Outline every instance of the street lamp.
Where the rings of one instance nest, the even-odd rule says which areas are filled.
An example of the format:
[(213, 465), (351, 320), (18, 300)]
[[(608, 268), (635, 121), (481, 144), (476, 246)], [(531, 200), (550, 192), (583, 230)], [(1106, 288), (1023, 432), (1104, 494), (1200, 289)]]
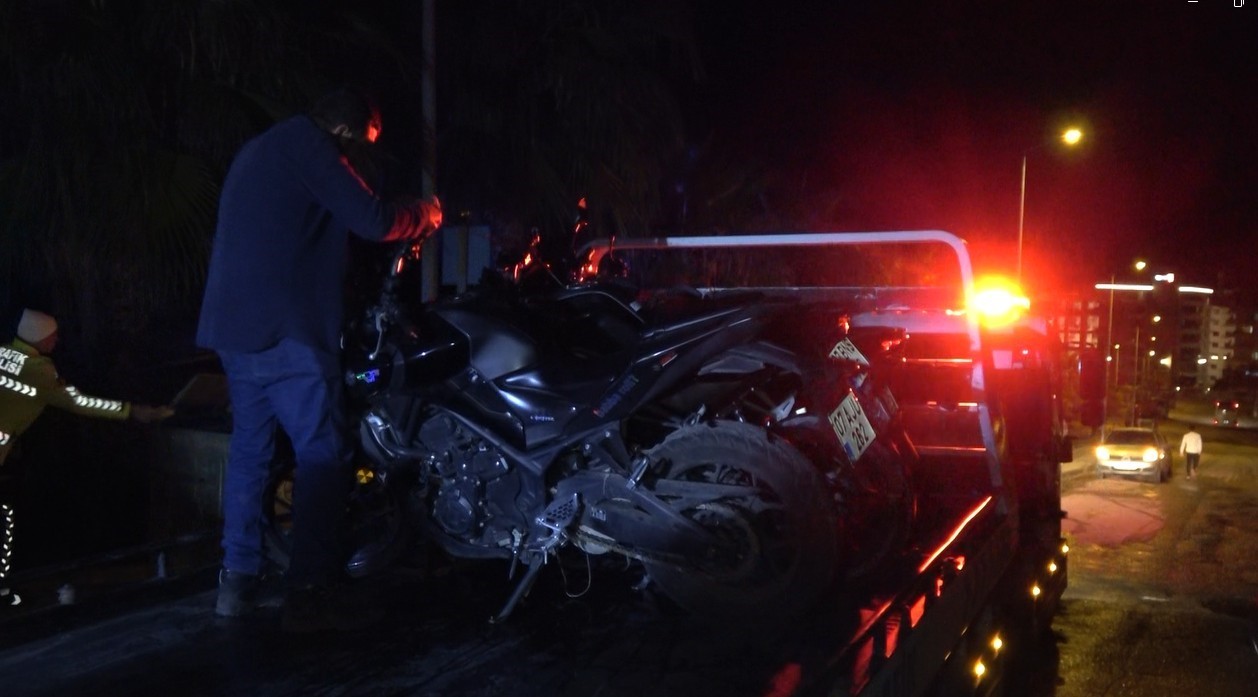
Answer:
[(1121, 345), (1117, 343), (1113, 344), (1114, 354), (1114, 366), (1115, 376), (1114, 383), (1116, 387), (1120, 385), (1119, 369), (1121, 362)]
[[(1037, 147), (1023, 152), (1021, 162), (1021, 174), (1020, 197), (1018, 225), (1017, 270), (1017, 279), (1020, 283), (1022, 279), (1022, 269), (1023, 247), (1025, 200), (1027, 164), (1027, 155)], [(1060, 135), (1061, 142), (1068, 146), (1075, 146), (1083, 139), (1083, 132), (1078, 128), (1071, 127)]]
[(1140, 339), (1141, 327), (1138, 323), (1135, 328), (1135, 334), (1133, 360), (1133, 375), (1132, 384), (1139, 391), (1140, 363), (1139, 365), (1140, 347)]

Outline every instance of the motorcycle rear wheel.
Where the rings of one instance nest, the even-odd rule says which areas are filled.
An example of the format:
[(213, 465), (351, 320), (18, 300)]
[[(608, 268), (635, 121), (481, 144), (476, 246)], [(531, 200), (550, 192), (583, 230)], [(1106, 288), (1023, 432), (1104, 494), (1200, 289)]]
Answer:
[(666, 463), (664, 478), (752, 486), (761, 492), (755, 497), (713, 502), (682, 511), (684, 515), (721, 536), (731, 554), (684, 569), (664, 562), (644, 562), (648, 573), (663, 593), (689, 612), (717, 620), (768, 621), (792, 618), (813, 607), (834, 580), (838, 557), (837, 536), (828, 492), (816, 468), (795, 447), (755, 426), (731, 420), (680, 428), (648, 453), (652, 461)]

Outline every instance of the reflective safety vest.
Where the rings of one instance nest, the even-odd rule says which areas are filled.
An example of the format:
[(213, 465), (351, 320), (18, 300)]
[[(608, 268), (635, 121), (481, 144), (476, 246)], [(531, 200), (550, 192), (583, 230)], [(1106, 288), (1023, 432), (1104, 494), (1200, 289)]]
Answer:
[(130, 405), (123, 401), (98, 398), (85, 395), (61, 380), (51, 359), (20, 339), (14, 339), (11, 343), (0, 346), (0, 465), (4, 462), (18, 437), (31, 426), (46, 407), (50, 406), (82, 415), (122, 420), (129, 417)]

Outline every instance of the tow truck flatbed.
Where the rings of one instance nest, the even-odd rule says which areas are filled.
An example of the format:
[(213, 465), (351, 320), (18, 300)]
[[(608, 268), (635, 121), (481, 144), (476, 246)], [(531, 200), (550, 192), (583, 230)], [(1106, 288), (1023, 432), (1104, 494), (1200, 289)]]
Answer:
[[(878, 570), (835, 589), (835, 595), (806, 622), (782, 632), (705, 624), (652, 594), (637, 568), (606, 557), (561, 557), (562, 574), (546, 574), (509, 621), (495, 625), (486, 621), (502, 602), (507, 568), (495, 562), (428, 562), (403, 567), (371, 582), (387, 617), (376, 627), (358, 633), (303, 637), (280, 634), (275, 612), (251, 622), (221, 622), (212, 617), (212, 572), (193, 593), (132, 608), (114, 617), (85, 625), (49, 625), (44, 636), (0, 649), (0, 681), (6, 695), (122, 694), (253, 695), (616, 695), (858, 695), (985, 694), (1020, 677), (1007, 668), (1010, 648), (1027, 645), (1048, 626), (1066, 583), (1066, 550), (1060, 532), (1060, 446), (1054, 346), (1044, 327), (1025, 327), (998, 335), (981, 331), (973, 314), (955, 313), (955, 303), (926, 313), (898, 304), (903, 288), (876, 296), (854, 287), (840, 293), (868, 300), (852, 323), (895, 328), (926, 353), (906, 357), (901, 412), (944, 433), (938, 440), (909, 429), (920, 450), (920, 512), (908, 542)], [(946, 232), (758, 236), (635, 241), (641, 248), (701, 250), (731, 247), (761, 248), (928, 243), (941, 245), (956, 258), (962, 289), (947, 302), (966, 300), (973, 279), (964, 244)]]
[(275, 612), (253, 621), (226, 622), (213, 617), (212, 575), (193, 580), (180, 596), (137, 605), (118, 615), (78, 626), (50, 616), (43, 636), (0, 651), (0, 682), (6, 695), (147, 694), (222, 695), (390, 694), (421, 695), (736, 695), (909, 694), (906, 671), (886, 670), (894, 662), (913, 662), (952, 648), (952, 625), (988, 598), (994, 567), (1009, 563), (1014, 533), (987, 498), (943, 507), (932, 515), (936, 521), (951, 519), (952, 525), (930, 524), (908, 552), (865, 584), (846, 590), (815, 622), (772, 638), (713, 630), (647, 593), (633, 591), (623, 569), (596, 568), (588, 594), (569, 599), (587, 584), (581, 560), (566, 560), (568, 589), (556, 583), (539, 584), (515, 617), (501, 626), (486, 621), (501, 596), (503, 567), (493, 564), (431, 565), (426, 574), (397, 572), (377, 581), (378, 599), (389, 615), (376, 627), (359, 633), (293, 637), (279, 632)]

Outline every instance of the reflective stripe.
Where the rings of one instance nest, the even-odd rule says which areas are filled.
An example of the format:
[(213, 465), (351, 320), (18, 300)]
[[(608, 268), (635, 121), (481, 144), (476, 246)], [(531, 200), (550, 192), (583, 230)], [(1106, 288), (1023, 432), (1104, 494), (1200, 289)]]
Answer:
[(3, 529), (0, 533), (2, 540), (0, 544), (0, 581), (7, 577), (10, 570), (10, 561), (12, 554), (14, 519), (13, 509), (8, 504), (0, 504), (0, 513), (3, 517)]
[(3, 375), (0, 375), (0, 388), (9, 389), (23, 395), (32, 397), (36, 396), (37, 392), (36, 388)]
[(66, 390), (72, 397), (77, 406), (88, 408), (111, 411), (121, 411), (123, 405), (122, 401), (110, 400), (94, 397), (90, 397), (80, 394), (76, 388), (72, 386), (66, 386)]

